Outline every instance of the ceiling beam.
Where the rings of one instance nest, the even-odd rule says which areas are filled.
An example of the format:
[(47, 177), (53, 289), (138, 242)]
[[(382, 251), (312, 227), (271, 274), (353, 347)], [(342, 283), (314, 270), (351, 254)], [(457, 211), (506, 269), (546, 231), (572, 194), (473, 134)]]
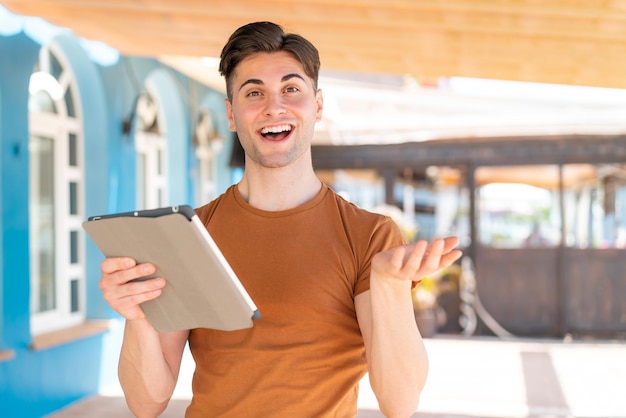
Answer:
[(573, 0), (550, 1), (528, 0), (505, 2), (494, 0), (393, 0), (382, 2), (371, 0), (305, 0), (296, 2), (289, 0), (218, 0), (208, 3), (202, 0), (146, 0), (139, 2), (123, 0), (0, 0), (4, 6), (19, 14), (40, 16), (59, 26), (70, 28), (79, 36), (104, 42), (126, 54), (145, 56), (218, 56), (225, 41), (234, 28), (254, 20), (272, 20), (311, 39), (320, 51), (323, 69), (367, 73), (408, 74), (420, 79), (458, 76), (606, 87), (626, 88), (626, 1), (589, 0), (584, 2)]

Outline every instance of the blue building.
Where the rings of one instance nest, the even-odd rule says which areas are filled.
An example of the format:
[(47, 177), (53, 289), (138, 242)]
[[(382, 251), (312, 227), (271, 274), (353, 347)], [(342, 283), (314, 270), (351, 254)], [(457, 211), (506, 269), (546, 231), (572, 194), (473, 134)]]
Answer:
[(42, 417), (115, 382), (123, 322), (105, 303), (98, 286), (102, 255), (80, 226), (88, 216), (114, 212), (179, 204), (200, 205), (223, 191), (232, 181), (233, 173), (229, 165), (233, 136), (228, 130), (222, 94), (153, 59), (123, 55), (105, 46), (87, 41), (37, 20), (12, 16), (0, 7), (0, 188), (2, 236), (0, 244), (0, 416), (6, 417)]

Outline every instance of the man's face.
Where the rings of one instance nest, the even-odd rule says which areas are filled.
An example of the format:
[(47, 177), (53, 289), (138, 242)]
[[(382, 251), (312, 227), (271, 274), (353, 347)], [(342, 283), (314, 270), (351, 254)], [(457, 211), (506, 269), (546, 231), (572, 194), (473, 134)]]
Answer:
[(238, 64), (232, 78), (232, 101), (225, 100), (230, 129), (237, 132), (246, 154), (246, 166), (251, 163), (268, 168), (276, 168), (288, 166), (310, 152), (315, 123), (321, 119), (323, 103), (321, 91), (314, 89), (313, 82), (305, 73), (301, 64), (289, 54), (285, 52), (259, 53), (247, 58)]

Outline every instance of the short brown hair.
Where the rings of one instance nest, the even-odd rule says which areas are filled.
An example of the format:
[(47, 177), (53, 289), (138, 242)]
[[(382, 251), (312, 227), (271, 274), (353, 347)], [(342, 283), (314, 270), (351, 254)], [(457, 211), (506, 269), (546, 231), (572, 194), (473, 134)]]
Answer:
[(221, 75), (225, 77), (228, 98), (232, 100), (232, 77), (238, 64), (246, 58), (256, 53), (263, 52), (271, 53), (284, 51), (289, 53), (302, 64), (305, 74), (313, 80), (313, 87), (317, 90), (318, 77), (320, 65), (319, 53), (313, 44), (302, 36), (291, 33), (285, 33), (282, 27), (272, 22), (253, 22), (240, 27), (232, 34), (221, 52), (219, 70)]

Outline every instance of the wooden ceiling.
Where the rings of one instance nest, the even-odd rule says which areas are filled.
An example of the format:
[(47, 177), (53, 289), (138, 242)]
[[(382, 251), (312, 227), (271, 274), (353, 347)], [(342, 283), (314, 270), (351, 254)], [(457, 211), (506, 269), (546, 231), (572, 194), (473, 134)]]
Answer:
[(71, 28), (80, 37), (102, 41), (126, 54), (148, 56), (217, 57), (230, 32), (239, 26), (252, 21), (269, 20), (282, 24), (287, 30), (301, 34), (313, 41), (320, 50), (323, 69), (353, 72), (411, 75), (424, 82), (434, 81), (441, 77), (458, 76), (606, 87), (626, 88), (626, 0), (342, 0), (212, 0), (0, 0), (1, 4), (14, 13), (42, 17), (54, 25)]

